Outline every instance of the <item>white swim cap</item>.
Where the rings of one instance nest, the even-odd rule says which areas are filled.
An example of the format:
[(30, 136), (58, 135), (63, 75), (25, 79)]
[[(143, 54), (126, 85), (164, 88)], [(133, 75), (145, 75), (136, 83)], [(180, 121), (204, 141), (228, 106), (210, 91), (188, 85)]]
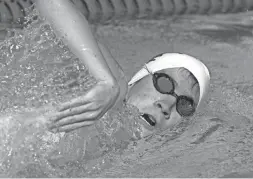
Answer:
[(199, 60), (191, 56), (185, 54), (173, 53), (164, 53), (160, 55), (155, 57), (150, 61), (146, 64), (146, 68), (145, 66), (132, 77), (128, 84), (129, 86), (133, 85), (138, 81), (145, 77), (145, 76), (149, 75), (149, 72), (154, 73), (161, 70), (171, 68), (180, 68), (182, 67), (186, 69), (192, 73), (198, 81), (200, 89), (200, 93), (199, 100), (197, 105), (197, 109), (198, 108), (206, 95), (209, 87), (210, 80), (210, 76), (209, 71), (205, 65)]

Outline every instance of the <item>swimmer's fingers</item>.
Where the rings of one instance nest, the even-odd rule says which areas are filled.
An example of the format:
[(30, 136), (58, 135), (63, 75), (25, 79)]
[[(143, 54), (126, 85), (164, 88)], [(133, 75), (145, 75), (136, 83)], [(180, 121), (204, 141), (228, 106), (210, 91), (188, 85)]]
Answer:
[(93, 124), (95, 120), (99, 118), (99, 113), (96, 111), (92, 111), (90, 112), (86, 112), (78, 115), (70, 116), (63, 118), (62, 119), (58, 121), (53, 124), (49, 125), (49, 129), (57, 128), (68, 125), (75, 124), (75, 123), (88, 122), (86, 123), (93, 122)]
[(118, 96), (119, 92), (119, 88), (117, 88), (109, 83), (99, 82), (101, 83), (97, 83), (96, 86), (95, 86), (88, 91), (82, 96), (74, 99), (69, 102), (67, 102), (58, 107), (58, 111), (63, 111), (67, 109), (77, 107), (86, 104), (90, 103), (103, 104), (102, 106), (113, 105), (116, 100)]
[(89, 99), (88, 101), (85, 96), (81, 96), (83, 97), (76, 98), (72, 100), (69, 102), (64, 103), (58, 107), (58, 111), (61, 112), (59, 111), (63, 111), (67, 109), (76, 107), (89, 103)]
[(72, 108), (67, 109), (63, 111), (57, 112), (51, 117), (50, 116), (50, 121), (55, 122), (61, 120), (63, 118), (70, 116), (78, 115), (83, 113), (91, 111), (96, 110), (92, 105), (93, 104), (86, 104), (84, 105)]
[(60, 132), (70, 132), (77, 129), (84, 127), (86, 127), (90, 126), (94, 124), (94, 121), (83, 121), (85, 122), (81, 122), (67, 125), (58, 127), (57, 128), (53, 128), (51, 131), (55, 133)]

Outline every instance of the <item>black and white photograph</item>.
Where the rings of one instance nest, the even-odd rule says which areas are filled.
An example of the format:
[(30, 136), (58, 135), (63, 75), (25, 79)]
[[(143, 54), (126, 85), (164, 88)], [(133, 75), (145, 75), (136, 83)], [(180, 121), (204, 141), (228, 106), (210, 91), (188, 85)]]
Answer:
[(253, 4), (253, 0), (0, 0), (0, 178), (253, 178)]

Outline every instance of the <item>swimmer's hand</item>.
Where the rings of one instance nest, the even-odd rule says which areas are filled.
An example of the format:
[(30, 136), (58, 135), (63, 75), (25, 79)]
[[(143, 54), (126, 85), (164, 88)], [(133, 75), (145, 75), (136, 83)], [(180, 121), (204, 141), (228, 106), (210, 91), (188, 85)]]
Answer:
[(69, 132), (76, 129), (94, 124), (96, 120), (102, 117), (115, 103), (119, 95), (120, 89), (118, 84), (113, 83), (99, 82), (83, 96), (77, 98), (63, 104), (59, 108), (59, 109), (49, 120), (53, 122), (49, 125), (49, 129), (53, 132)]

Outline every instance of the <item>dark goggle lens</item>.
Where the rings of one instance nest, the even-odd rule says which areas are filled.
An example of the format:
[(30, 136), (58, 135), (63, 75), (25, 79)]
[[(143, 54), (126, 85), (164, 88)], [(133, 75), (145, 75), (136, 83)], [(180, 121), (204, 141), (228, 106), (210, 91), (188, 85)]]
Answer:
[[(177, 111), (181, 116), (185, 117), (189, 117), (193, 115), (195, 111), (195, 105), (194, 100), (186, 96), (178, 96), (177, 98), (177, 102), (176, 107)], [(161, 93), (166, 94), (170, 94), (174, 92), (174, 85), (172, 80), (169, 76), (161, 74), (155, 74), (155, 81), (154, 79), (156, 89)]]
[(166, 93), (170, 93), (174, 90), (174, 86), (173, 83), (168, 77), (162, 76), (163, 77), (158, 77), (156, 80), (156, 82), (160, 92), (165, 94)]
[(195, 105), (193, 100), (185, 96), (179, 96), (178, 98), (176, 107), (179, 114), (185, 117), (192, 116), (195, 111)]

